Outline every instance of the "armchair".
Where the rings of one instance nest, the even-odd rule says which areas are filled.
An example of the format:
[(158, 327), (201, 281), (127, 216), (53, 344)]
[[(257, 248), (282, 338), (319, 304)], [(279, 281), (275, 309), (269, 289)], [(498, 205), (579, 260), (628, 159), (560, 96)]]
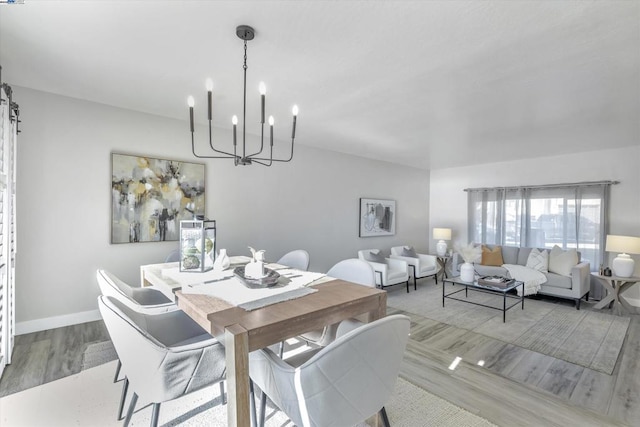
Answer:
[(385, 258), (381, 255), (379, 250), (372, 249), (358, 250), (358, 258), (369, 263), (374, 269), (376, 277), (376, 285), (383, 289), (386, 287), (402, 283), (406, 283), (407, 294), (409, 291), (409, 280), (408, 265), (406, 261), (399, 259)]
[(390, 258), (404, 260), (413, 271), (414, 286), (414, 290), (418, 289), (416, 281), (418, 279), (434, 276), (436, 285), (438, 282), (437, 277), (438, 269), (436, 256), (416, 253), (417, 257), (407, 256), (405, 250), (406, 247), (403, 246), (391, 247), (391, 254)]
[[(326, 347), (309, 351), (283, 360), (267, 348), (250, 353), (250, 378), (263, 392), (261, 404), (263, 409), (267, 396), (298, 426), (344, 426), (353, 425), (380, 412), (387, 426), (389, 425), (384, 406), (393, 391), (403, 357), (408, 338), (410, 324), (409, 317), (402, 315), (393, 315), (365, 324), (350, 319), (340, 323), (337, 333), (338, 338)], [(262, 409), (258, 426), (263, 426), (264, 414)]]

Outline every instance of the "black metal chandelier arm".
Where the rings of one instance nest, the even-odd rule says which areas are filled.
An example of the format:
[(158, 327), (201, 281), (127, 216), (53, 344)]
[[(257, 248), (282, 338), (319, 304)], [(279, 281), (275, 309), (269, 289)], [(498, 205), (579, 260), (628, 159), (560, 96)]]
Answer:
[(195, 143), (194, 138), (192, 133), (192, 154), (197, 158), (204, 158), (221, 159), (236, 158), (236, 162), (239, 157), (240, 156), (234, 156), (233, 154), (222, 156), (218, 156), (198, 155), (195, 151)]
[(262, 153), (264, 146), (264, 123), (262, 123), (261, 126), (261, 140), (260, 149), (258, 152), (251, 154), (245, 157), (253, 158), (253, 156), (256, 156)]
[[(213, 145), (212, 130), (212, 122), (213, 121), (209, 120), (209, 144), (212, 150), (218, 153), (227, 155), (228, 156), (233, 158), (235, 155), (232, 153), (216, 149)], [(226, 158), (224, 157), (214, 157), (217, 158)]]
[(281, 159), (273, 158), (273, 154), (270, 159), (262, 158), (254, 158), (251, 160), (268, 160), (271, 162), (289, 162), (292, 160), (294, 152), (294, 139), (292, 138), (291, 148), (290, 157), (287, 159)]

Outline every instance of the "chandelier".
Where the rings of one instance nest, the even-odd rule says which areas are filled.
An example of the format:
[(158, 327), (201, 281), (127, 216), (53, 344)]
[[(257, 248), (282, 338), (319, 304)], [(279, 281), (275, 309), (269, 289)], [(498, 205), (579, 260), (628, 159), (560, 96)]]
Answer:
[(269, 157), (263, 156), (264, 142), (265, 108), (266, 86), (262, 81), (259, 86), (259, 91), (261, 98), (261, 127), (260, 150), (247, 155), (246, 142), (246, 124), (247, 68), (247, 41), (255, 39), (255, 31), (251, 26), (241, 25), (236, 28), (236, 35), (244, 41), (244, 62), (243, 69), (244, 75), (243, 96), (242, 131), (242, 146), (240, 151), (237, 142), (237, 132), (238, 118), (235, 114), (232, 118), (233, 132), (233, 152), (216, 149), (213, 144), (212, 131), (212, 111), (213, 83), (212, 79), (207, 79), (206, 84), (208, 104), (209, 144), (214, 153), (210, 155), (199, 155), (195, 152), (194, 129), (194, 106), (195, 102), (193, 96), (188, 97), (192, 151), (194, 156), (200, 158), (233, 159), (235, 165), (248, 165), (255, 163), (270, 167), (274, 162), (288, 162), (293, 159), (293, 154), (298, 108), (295, 104), (292, 109), (293, 118), (291, 138), (291, 150), (288, 158), (281, 159), (273, 158), (273, 145), (274, 119), (272, 115), (268, 117), (269, 130)]

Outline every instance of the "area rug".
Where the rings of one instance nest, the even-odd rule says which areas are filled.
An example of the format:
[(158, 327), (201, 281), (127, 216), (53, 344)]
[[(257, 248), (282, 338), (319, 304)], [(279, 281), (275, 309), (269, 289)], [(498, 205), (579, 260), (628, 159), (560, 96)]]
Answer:
[(90, 343), (83, 353), (81, 366), (81, 370), (89, 369), (117, 359), (117, 354), (111, 341), (101, 341), (103, 342)]
[[(118, 426), (122, 424), (115, 419), (121, 388), (112, 382), (116, 362), (113, 361), (68, 377), (35, 387), (0, 399), (0, 425), (9, 427), (18, 426)], [(386, 406), (391, 424), (396, 427), (430, 426), (457, 427), (494, 426), (487, 421), (399, 378), (393, 396)], [(226, 426), (226, 405), (220, 405), (219, 387), (212, 387), (161, 405), (159, 426)], [(267, 412), (266, 425), (272, 427), (293, 426), (282, 412), (269, 408)], [(141, 402), (140, 409), (133, 416), (130, 426), (149, 426), (151, 408)]]
[[(485, 335), (496, 339), (610, 375), (614, 369), (628, 329), (630, 319), (600, 311), (591, 310), (584, 304), (582, 310), (577, 310), (571, 305), (559, 304), (543, 300), (525, 298), (524, 311), (519, 305), (507, 311), (505, 324), (500, 311), (446, 298), (444, 309), (442, 305), (442, 284), (425, 283), (409, 293), (394, 291), (388, 293), (388, 306), (403, 311), (420, 315), (427, 318)], [(502, 307), (502, 296), (482, 293), (469, 290), (467, 299), (471, 301), (495, 307)], [(446, 293), (461, 287), (447, 284)], [(465, 292), (460, 292), (456, 297), (465, 299)]]

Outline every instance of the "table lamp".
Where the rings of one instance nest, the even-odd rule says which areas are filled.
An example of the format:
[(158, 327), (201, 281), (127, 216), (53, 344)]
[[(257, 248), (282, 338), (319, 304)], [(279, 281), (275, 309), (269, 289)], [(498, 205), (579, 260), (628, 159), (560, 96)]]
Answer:
[(635, 263), (633, 259), (627, 254), (640, 254), (640, 237), (636, 237), (613, 235), (607, 235), (606, 242), (606, 252), (619, 252), (618, 256), (612, 261), (612, 268), (614, 276), (623, 277), (631, 277), (634, 271)]
[(445, 256), (447, 252), (447, 244), (444, 240), (451, 240), (451, 229), (447, 228), (433, 228), (433, 238), (439, 240), (436, 246), (436, 251), (438, 256)]

